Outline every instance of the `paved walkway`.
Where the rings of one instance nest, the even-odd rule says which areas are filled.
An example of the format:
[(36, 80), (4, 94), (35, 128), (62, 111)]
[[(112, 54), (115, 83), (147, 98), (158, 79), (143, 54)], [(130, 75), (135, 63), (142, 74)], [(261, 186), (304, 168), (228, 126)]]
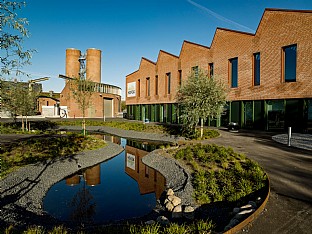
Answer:
[(311, 233), (312, 227), (312, 151), (293, 147), (288, 147), (287, 145), (276, 142), (272, 139), (273, 134), (265, 132), (259, 132), (241, 131), (237, 133), (233, 133), (221, 130), (221, 137), (205, 141), (205, 143), (215, 143), (220, 145), (229, 146), (237, 151), (245, 153), (248, 157), (258, 162), (263, 167), (270, 177), (271, 185), (271, 195), (265, 211), (250, 225), (244, 231), (250, 233)]

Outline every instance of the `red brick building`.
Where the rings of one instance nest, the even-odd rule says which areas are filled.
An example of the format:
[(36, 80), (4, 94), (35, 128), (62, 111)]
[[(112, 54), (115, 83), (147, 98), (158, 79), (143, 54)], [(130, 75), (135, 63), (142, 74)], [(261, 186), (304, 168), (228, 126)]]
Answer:
[(208, 125), (218, 126), (227, 124), (232, 121), (237, 122), (244, 128), (264, 129), (268, 130), (281, 129), (291, 126), (296, 130), (306, 130), (312, 128), (312, 42), (311, 38), (312, 26), (312, 11), (266, 9), (255, 33), (248, 33), (221, 28), (217, 28), (210, 47), (205, 46), (190, 42), (184, 40), (179, 56), (176, 56), (161, 50), (155, 63), (143, 57), (138, 70), (126, 76), (126, 100), (128, 116), (138, 120), (143, 120), (147, 118), (151, 121), (175, 123), (179, 122), (178, 110), (175, 97), (180, 85), (185, 81), (192, 70), (202, 69), (207, 72), (208, 76), (221, 81), (229, 86), (227, 112), (219, 118), (208, 122)]
[[(81, 65), (80, 61), (81, 59), (85, 60), (85, 67), (83, 67), (83, 71), (85, 74), (85, 79), (91, 81), (95, 83), (95, 91), (92, 95), (90, 105), (86, 111), (86, 117), (92, 118), (97, 117), (116, 117), (121, 110), (121, 88), (116, 86), (103, 83), (101, 83), (101, 51), (97, 49), (92, 48), (87, 50), (85, 55), (82, 54), (80, 50), (70, 48), (66, 50), (66, 63), (65, 76), (70, 78), (79, 79), (81, 75)], [(78, 105), (72, 95), (69, 86), (68, 80), (65, 81), (65, 86), (60, 95), (60, 106), (67, 106), (68, 113), (68, 117), (82, 117), (82, 113)]]

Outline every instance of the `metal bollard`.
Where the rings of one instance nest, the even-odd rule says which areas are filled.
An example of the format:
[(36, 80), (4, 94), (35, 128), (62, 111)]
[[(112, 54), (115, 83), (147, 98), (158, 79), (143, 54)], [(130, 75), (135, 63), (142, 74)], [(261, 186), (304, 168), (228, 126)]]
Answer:
[(291, 127), (288, 127), (288, 146), (291, 146)]

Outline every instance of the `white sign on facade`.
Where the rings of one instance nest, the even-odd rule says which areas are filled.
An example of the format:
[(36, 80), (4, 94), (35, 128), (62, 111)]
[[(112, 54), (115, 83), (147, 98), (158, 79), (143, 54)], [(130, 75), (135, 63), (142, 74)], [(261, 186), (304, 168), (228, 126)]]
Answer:
[(126, 166), (131, 169), (134, 170), (135, 170), (135, 156), (131, 154), (127, 153), (127, 161)]
[(131, 82), (127, 84), (127, 97), (135, 97), (136, 95), (136, 82)]

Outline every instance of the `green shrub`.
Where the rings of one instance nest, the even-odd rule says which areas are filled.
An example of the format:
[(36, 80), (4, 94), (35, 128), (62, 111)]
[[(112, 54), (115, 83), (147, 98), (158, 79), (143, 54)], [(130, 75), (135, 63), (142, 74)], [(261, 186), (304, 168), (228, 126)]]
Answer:
[(166, 234), (185, 234), (190, 233), (190, 231), (188, 227), (186, 225), (182, 224), (181, 225), (174, 223), (169, 223), (171, 224), (167, 227), (165, 227), (163, 233)]
[[(194, 197), (200, 204), (220, 201), (235, 201), (261, 188), (265, 185), (266, 176), (262, 168), (256, 163), (248, 159), (242, 154), (235, 153), (231, 147), (227, 148), (215, 145), (204, 145), (198, 144), (194, 146), (187, 146), (186, 148), (178, 150), (173, 157), (180, 159), (183, 159), (189, 163), (193, 169), (192, 183), (195, 190)], [(189, 155), (193, 155), (192, 159)]]

